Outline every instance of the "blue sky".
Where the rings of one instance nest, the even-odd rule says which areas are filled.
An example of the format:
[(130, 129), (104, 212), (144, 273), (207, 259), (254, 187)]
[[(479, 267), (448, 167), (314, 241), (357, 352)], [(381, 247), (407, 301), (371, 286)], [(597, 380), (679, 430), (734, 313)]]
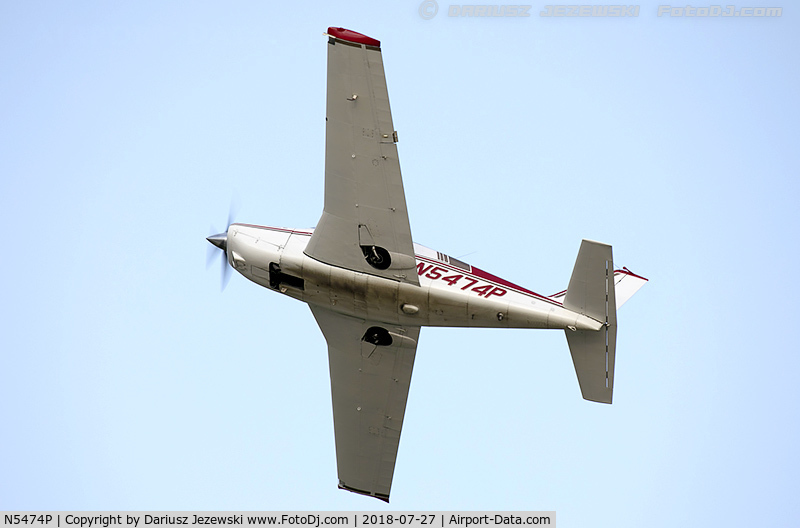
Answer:
[[(656, 3), (641, 4), (636, 18), (545, 18), (538, 3), (527, 18), (448, 18), (444, 1), (434, 19), (422, 19), (417, 1), (271, 4), (264, 2), (5, 2), (0, 5), (0, 218), (5, 233), (0, 264), (3, 279), (0, 361), (0, 510), (557, 510), (559, 526), (797, 526), (800, 431), (800, 357), (795, 328), (798, 258), (800, 22), (791, 4), (779, 18), (658, 18)], [(223, 229), (231, 202), (238, 221), (301, 228), (314, 226), (322, 210), (327, 26), (345, 26), (381, 40), (414, 240), (547, 295), (565, 288), (582, 237), (613, 244), (616, 263), (652, 279), (620, 312), (614, 405), (583, 402), (562, 332), (422, 329), (390, 505), (337, 490), (326, 346), (307, 307), (234, 276), (222, 294), (217, 264), (206, 269), (207, 236)]]

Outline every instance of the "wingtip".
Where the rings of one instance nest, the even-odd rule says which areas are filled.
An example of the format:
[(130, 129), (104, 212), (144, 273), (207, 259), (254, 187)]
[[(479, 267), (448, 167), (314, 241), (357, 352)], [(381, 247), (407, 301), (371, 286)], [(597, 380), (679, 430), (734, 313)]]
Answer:
[(371, 492), (354, 488), (346, 485), (341, 480), (338, 485), (338, 488), (344, 490), (349, 491), (354, 493), (371, 497), (378, 499), (384, 502), (389, 503), (389, 495), (375, 492)]
[(350, 42), (371, 46), (380, 47), (380, 41), (372, 38), (360, 33), (341, 27), (328, 27), (327, 34), (333, 37)]

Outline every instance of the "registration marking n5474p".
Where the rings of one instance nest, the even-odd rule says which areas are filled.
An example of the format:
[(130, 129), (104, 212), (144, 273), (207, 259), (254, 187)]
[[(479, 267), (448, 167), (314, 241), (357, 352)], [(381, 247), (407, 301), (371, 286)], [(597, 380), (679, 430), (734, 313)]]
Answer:
[[(425, 264), (425, 262), (417, 262), (417, 272), (419, 276), (423, 276), (432, 280), (442, 280), (449, 286), (460, 286), (461, 291), (470, 289), (475, 292), (480, 296), (488, 297), (493, 295), (498, 296), (504, 296), (508, 291), (490, 283), (482, 284), (480, 280), (464, 273), (457, 273), (450, 275), (444, 275), (453, 272), (453, 270), (432, 264)], [(467, 284), (461, 285), (462, 278)], [(481, 284), (478, 286), (474, 285)]]

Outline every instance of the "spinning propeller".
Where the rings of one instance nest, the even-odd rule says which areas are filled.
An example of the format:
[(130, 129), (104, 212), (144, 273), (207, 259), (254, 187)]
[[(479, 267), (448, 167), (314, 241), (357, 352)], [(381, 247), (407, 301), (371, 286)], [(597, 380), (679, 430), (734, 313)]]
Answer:
[[(227, 232), (232, 222), (233, 212), (233, 206), (229, 211), (226, 230), (224, 232), (210, 236), (206, 238), (211, 244), (222, 250), (221, 256), (221, 290), (224, 290), (228, 283), (230, 278), (230, 269), (227, 250)], [(214, 257), (213, 251), (210, 247), (207, 260), (207, 267), (209, 266)], [(212, 232), (216, 230), (212, 227)]]

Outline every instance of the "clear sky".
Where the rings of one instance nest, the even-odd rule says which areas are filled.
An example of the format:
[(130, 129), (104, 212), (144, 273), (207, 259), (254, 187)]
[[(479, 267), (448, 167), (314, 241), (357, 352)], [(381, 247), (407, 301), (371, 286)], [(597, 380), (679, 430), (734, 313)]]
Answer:
[[(0, 2), (0, 223), (3, 227), (0, 368), (0, 509), (133, 510), (557, 510), (559, 527), (794, 526), (799, 525), (800, 413), (798, 318), (800, 20), (794, 4), (786, 3), (782, 17), (657, 17), (658, 3), (641, 3), (638, 18), (541, 17), (544, 4), (533, 5), (527, 18), (449, 17), (445, 1), (433, 19), (422, 18), (418, 0), (385, 2), (53, 2), (16, 0)], [(207, 268), (207, 235), (223, 230), (231, 202), (238, 221), (301, 228), (314, 226), (322, 210), (327, 26), (348, 27), (381, 40), (414, 240), (541, 293), (549, 295), (566, 287), (582, 237), (613, 244), (616, 264), (652, 279), (620, 312), (614, 405), (582, 401), (563, 332), (422, 329), (390, 505), (337, 489), (326, 344), (307, 307), (235, 276), (221, 294), (218, 262)]]

